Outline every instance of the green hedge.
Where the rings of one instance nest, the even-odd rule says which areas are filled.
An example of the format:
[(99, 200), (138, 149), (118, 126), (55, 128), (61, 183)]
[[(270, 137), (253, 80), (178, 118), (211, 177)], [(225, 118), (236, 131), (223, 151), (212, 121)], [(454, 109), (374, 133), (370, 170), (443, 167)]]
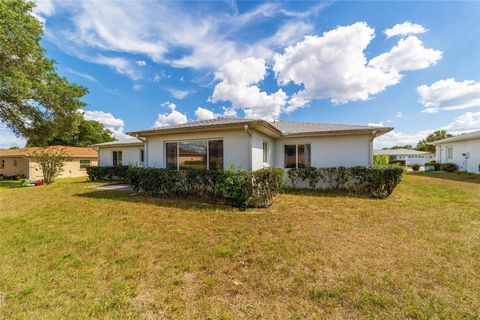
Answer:
[(389, 157), (388, 155), (380, 154), (375, 154), (374, 156), (373, 154), (374, 165), (378, 166), (381, 165), (388, 165), (389, 163)]
[(127, 172), (129, 168), (128, 166), (107, 166), (105, 167), (94, 166), (90, 167), (87, 167), (87, 172), (89, 180), (94, 181), (98, 180), (115, 181), (126, 181), (127, 177)]
[(425, 162), (425, 167), (430, 166), (434, 167), (434, 171), (440, 171), (441, 169), (441, 163), (438, 163), (434, 160), (431, 161), (426, 163)]
[(293, 188), (296, 188), (300, 182), (308, 183), (309, 188), (323, 188), (335, 192), (343, 192), (364, 195), (375, 198), (385, 198), (390, 195), (401, 180), (404, 169), (398, 166), (376, 166), (374, 167), (354, 167), (348, 168), (344, 167), (322, 168), (313, 168), (315, 167), (296, 169), (290, 169), (287, 174)]
[(454, 163), (442, 163), (440, 167), (441, 170), (447, 172), (454, 172), (458, 171), (458, 166)]
[(144, 192), (150, 195), (157, 195), (170, 198), (195, 198), (217, 202), (223, 202), (236, 207), (245, 208), (249, 206), (254, 207), (266, 207), (271, 204), (283, 187), (284, 170), (279, 168), (267, 168), (249, 172), (232, 168), (225, 170), (177, 170), (149, 168), (126, 167), (126, 169), (115, 169), (120, 167), (91, 167), (88, 171), (90, 180), (110, 180), (119, 178), (133, 186), (134, 190)]

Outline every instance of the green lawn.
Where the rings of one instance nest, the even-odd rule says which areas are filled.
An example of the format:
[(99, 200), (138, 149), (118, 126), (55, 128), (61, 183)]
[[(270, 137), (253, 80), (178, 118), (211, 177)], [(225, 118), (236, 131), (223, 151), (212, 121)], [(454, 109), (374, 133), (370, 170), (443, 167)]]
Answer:
[(92, 318), (128, 319), (286, 319), (351, 318), (478, 319), (480, 307), (480, 184), (453, 174), (408, 174), (392, 196), (385, 200), (301, 193), (281, 195), (271, 208), (241, 212), (227, 207), (133, 196), (121, 191), (101, 191), (90, 187), (95, 184), (78, 180), (64, 180), (49, 186), (16, 189), (0, 188), (0, 319), (81, 319)]

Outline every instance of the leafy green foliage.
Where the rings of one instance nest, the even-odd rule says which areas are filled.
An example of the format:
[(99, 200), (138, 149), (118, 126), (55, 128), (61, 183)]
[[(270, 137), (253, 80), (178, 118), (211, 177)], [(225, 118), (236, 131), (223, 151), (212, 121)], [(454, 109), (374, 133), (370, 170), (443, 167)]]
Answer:
[(387, 155), (380, 154), (376, 154), (373, 156), (374, 164), (375, 166), (382, 165), (388, 165), (389, 163), (389, 156)]
[(456, 164), (454, 163), (442, 163), (440, 167), (441, 170), (447, 172), (454, 172), (458, 171), (458, 168)]
[(195, 198), (217, 202), (223, 202), (236, 207), (245, 208), (249, 206), (260, 207), (266, 207), (272, 202), (282, 189), (284, 173), (283, 169), (277, 168), (267, 168), (249, 172), (242, 170), (237, 170), (233, 167), (226, 170), (175, 170), (150, 168), (124, 167), (88, 167), (87, 171), (90, 180), (121, 180), (130, 183), (136, 191), (141, 191), (151, 195), (157, 195), (170, 198), (182, 197)]
[(67, 156), (64, 149), (58, 149), (52, 150), (48, 148), (42, 148), (33, 152), (33, 153), (27, 157), (36, 163), (37, 163), (41, 170), (43, 175), (43, 182), (46, 184), (51, 184), (55, 178), (59, 176), (63, 169), (65, 161), (70, 161), (70, 157)]
[(430, 144), (429, 143), (447, 138), (452, 137), (452, 135), (448, 133), (444, 130), (438, 130), (427, 136), (427, 138), (420, 141), (418, 143), (416, 147), (416, 150), (422, 151), (426, 151), (431, 153), (435, 153), (435, 146)]
[(408, 145), (409, 144), (405, 145), (397, 145), (390, 147), (383, 148), (383, 150), (387, 150), (402, 149), (414, 149), (412, 145)]
[(66, 78), (59, 76), (55, 68), (53, 61), (45, 57), (45, 51), (40, 42), (43, 31), (41, 23), (32, 15), (33, 3), (21, 0), (5, 0), (0, 2), (0, 119), (17, 134), (33, 141), (47, 137), (71, 137), (75, 133), (81, 117), (77, 111), (85, 105), (80, 99), (87, 93), (87, 89), (77, 85), (69, 83)]
[(430, 166), (434, 167), (434, 171), (440, 171), (441, 169), (441, 164), (436, 162), (435, 160), (431, 160), (430, 162), (426, 163), (425, 162), (425, 167)]
[(406, 160), (393, 160), (389, 162), (390, 165), (394, 165), (402, 167), (406, 167)]
[(334, 192), (344, 192), (365, 195), (376, 198), (385, 198), (390, 195), (401, 180), (403, 172), (403, 168), (396, 166), (377, 166), (373, 167), (357, 167), (347, 168), (343, 167), (321, 168), (303, 168), (297, 169), (290, 175), (295, 176), (296, 184), (291, 186), (295, 188), (300, 181), (306, 181), (311, 188), (322, 188)]
[(418, 164), (413, 164), (411, 167), (413, 171), (419, 171), (420, 167), (420, 165)]

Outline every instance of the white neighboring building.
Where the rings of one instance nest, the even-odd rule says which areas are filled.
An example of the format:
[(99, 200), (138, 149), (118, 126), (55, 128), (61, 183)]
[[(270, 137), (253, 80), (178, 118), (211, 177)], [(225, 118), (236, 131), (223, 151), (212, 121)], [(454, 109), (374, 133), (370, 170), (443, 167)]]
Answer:
[(140, 139), (134, 138), (124, 140), (102, 143), (93, 145), (98, 148), (98, 166), (119, 166), (123, 165), (144, 166), (145, 155), (144, 150), (144, 144)]
[(412, 165), (414, 164), (423, 165), (428, 162), (429, 162), (435, 158), (434, 154), (426, 152), (409, 149), (390, 149), (388, 150), (375, 150), (373, 154), (380, 154), (389, 156), (390, 161), (398, 160), (402, 160), (406, 161), (406, 165)]
[(480, 173), (480, 131), (476, 131), (474, 132), (460, 135), (433, 142), (432, 144), (436, 146), (436, 161), (440, 163), (455, 163), (458, 167), (458, 171), (465, 171), (473, 173)]
[(318, 167), (359, 166), (368, 166), (373, 164), (373, 154), (372, 143), (375, 138), (392, 130), (393, 128), (364, 126), (279, 121), (272, 122), (256, 119), (219, 118), (211, 120), (199, 121), (127, 133), (136, 139), (94, 145), (99, 148), (99, 166), (126, 165), (142, 165), (146, 167), (179, 169), (192, 168), (207, 169), (226, 168), (231, 165), (247, 170), (254, 170), (271, 166), (289, 168), (312, 166)]

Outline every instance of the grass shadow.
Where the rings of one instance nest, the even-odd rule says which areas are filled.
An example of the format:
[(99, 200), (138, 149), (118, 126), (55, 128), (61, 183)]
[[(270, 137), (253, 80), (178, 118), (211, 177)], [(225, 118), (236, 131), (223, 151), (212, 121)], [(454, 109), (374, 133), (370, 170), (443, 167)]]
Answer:
[(456, 173), (438, 172), (416, 172), (414, 173), (408, 173), (409, 175), (427, 177), (437, 179), (453, 181), (460, 182), (464, 182), (476, 184), (480, 184), (480, 174), (466, 173), (460, 172)]
[(204, 199), (187, 198), (168, 198), (157, 196), (152, 196), (144, 194), (138, 194), (132, 191), (116, 190), (98, 190), (90, 192), (77, 194), (73, 196), (84, 198), (103, 200), (115, 200), (143, 204), (153, 205), (163, 207), (191, 210), (205, 210), (214, 211), (220, 209), (224, 211), (242, 211), (238, 209), (224, 204), (217, 204), (210, 202), (204, 201)]
[(336, 192), (328, 190), (314, 189), (297, 189), (287, 188), (282, 191), (282, 194), (318, 197), (327, 197), (338, 198), (361, 199), (376, 199), (365, 195), (343, 192), (340, 191)]

